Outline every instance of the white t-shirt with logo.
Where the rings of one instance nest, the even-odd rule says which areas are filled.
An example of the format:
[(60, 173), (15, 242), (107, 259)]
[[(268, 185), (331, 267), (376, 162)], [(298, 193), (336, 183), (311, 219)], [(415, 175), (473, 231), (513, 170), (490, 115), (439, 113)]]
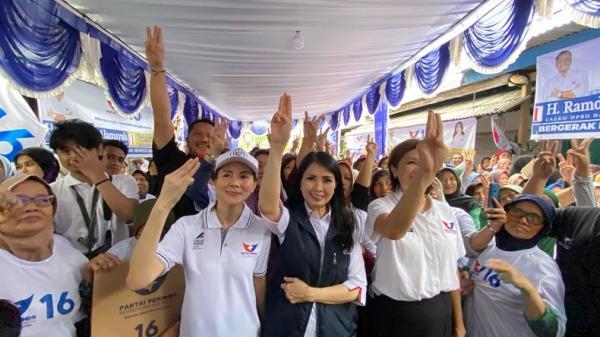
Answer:
[(471, 270), (471, 277), (475, 284), (473, 294), (467, 298), (465, 305), (465, 313), (466, 329), (470, 337), (536, 337), (529, 327), (524, 314), (524, 308), (521, 293), (514, 285), (502, 281), (497, 272), (489, 269), (485, 265), (489, 259), (499, 259), (512, 265), (526, 277), (535, 287), (547, 306), (555, 313), (559, 323), (559, 329), (556, 337), (564, 336), (566, 325), (566, 316), (564, 306), (564, 285), (559, 268), (554, 260), (536, 246), (530, 249), (515, 251), (504, 251), (497, 248), (493, 242), (472, 263)]
[(172, 226), (158, 246), (157, 255), (164, 265), (166, 272), (176, 264), (182, 265), (184, 269), (186, 287), (181, 319), (180, 336), (193, 337), (197, 336), (226, 337), (259, 337), (260, 323), (257, 311), (253, 277), (264, 276), (266, 273), (271, 237), (262, 219), (254, 215), (245, 204), (242, 214), (236, 223), (229, 228), (222, 243), (223, 228), (216, 215), (215, 206), (212, 204), (198, 214), (181, 218)]
[(0, 298), (9, 300), (17, 306), (21, 312), (22, 328), (21, 337), (76, 337), (74, 324), (84, 317), (79, 311), (80, 303), (79, 286), (82, 280), (82, 271), (88, 261), (83, 254), (71, 246), (68, 240), (58, 235), (54, 235), (52, 256), (42, 261), (34, 262), (20, 259), (5, 250), (0, 249)]
[[(398, 301), (419, 301), (423, 299), (431, 298), (442, 292), (449, 292), (460, 288), (457, 272), (457, 260), (465, 254), (465, 250), (459, 224), (450, 206), (445, 203), (432, 199), (431, 207), (423, 213), (417, 213), (410, 229), (401, 240), (390, 240), (375, 232), (371, 237), (377, 244), (377, 258), (373, 272), (373, 292), (378, 295), (382, 294)], [(387, 196), (371, 202), (368, 208), (367, 230), (373, 231), (375, 221), (379, 215), (392, 212), (403, 194), (398, 191)]]

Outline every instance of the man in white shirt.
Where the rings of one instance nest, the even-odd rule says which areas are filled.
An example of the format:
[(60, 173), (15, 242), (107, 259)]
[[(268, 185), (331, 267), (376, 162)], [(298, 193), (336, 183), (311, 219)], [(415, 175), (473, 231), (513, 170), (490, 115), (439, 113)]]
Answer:
[(132, 220), (134, 208), (138, 205), (137, 194), (137, 187), (134, 179), (127, 175), (108, 176), (105, 172), (107, 165), (100, 132), (91, 124), (78, 120), (68, 120), (56, 124), (50, 138), (50, 147), (57, 153), (62, 166), (69, 170), (69, 174), (51, 185), (58, 201), (57, 211), (54, 218), (56, 232), (68, 238), (75, 248), (87, 254), (89, 259), (105, 251), (113, 244), (128, 237), (129, 231), (127, 224)]
[(118, 140), (111, 139), (103, 140), (104, 153), (105, 151), (107, 162), (106, 172), (110, 175), (116, 175), (123, 174), (123, 169), (127, 167), (127, 163), (125, 161), (126, 157), (128, 154), (128, 149), (126, 145), (122, 142)]
[(571, 69), (572, 59), (572, 53), (568, 50), (563, 50), (555, 57), (555, 65), (558, 73), (547, 82), (545, 89), (545, 101), (553, 101), (567, 99), (571, 99), (588, 95), (589, 93), (589, 81), (587, 72), (583, 70)]

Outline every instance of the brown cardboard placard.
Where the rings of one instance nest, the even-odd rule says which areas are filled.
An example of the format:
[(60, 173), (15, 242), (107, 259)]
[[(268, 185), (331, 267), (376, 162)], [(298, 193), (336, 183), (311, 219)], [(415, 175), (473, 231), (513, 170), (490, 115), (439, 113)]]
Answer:
[(149, 288), (138, 291), (131, 291), (126, 286), (126, 279), (130, 264), (126, 261), (108, 273), (96, 273), (94, 279), (91, 324), (92, 337), (158, 337), (179, 321), (185, 288), (183, 269), (179, 266), (175, 266), (166, 274), (158, 278)]

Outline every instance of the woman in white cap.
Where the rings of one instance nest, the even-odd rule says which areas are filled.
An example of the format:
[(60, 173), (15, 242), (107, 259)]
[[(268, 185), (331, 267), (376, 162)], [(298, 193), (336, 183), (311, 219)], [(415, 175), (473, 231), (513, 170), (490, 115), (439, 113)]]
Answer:
[(142, 289), (177, 264), (181, 265), (185, 272), (186, 287), (181, 318), (180, 335), (188, 337), (202, 336), (227, 337), (256, 337), (260, 335), (261, 324), (259, 319), (265, 300), (265, 276), (270, 243), (270, 238), (262, 219), (254, 215), (245, 202), (256, 186), (258, 166), (256, 160), (242, 149), (235, 149), (218, 156), (212, 178), (216, 191), (216, 201), (197, 214), (180, 218), (171, 228), (159, 243), (165, 220), (172, 209), (192, 182), (194, 174), (200, 166), (198, 159), (191, 159), (178, 169), (166, 177), (163, 187), (131, 257), (127, 284), (130, 289)]

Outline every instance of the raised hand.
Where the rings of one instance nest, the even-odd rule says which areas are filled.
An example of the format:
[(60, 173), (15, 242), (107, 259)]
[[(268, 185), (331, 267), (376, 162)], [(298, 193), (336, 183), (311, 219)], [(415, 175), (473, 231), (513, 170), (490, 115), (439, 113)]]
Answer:
[(329, 132), (330, 128), (328, 127), (325, 131), (321, 131), (317, 137), (316, 144), (316, 150), (319, 151), (326, 151), (325, 144), (327, 141), (327, 136)]
[(300, 146), (300, 137), (298, 136), (296, 136), (293, 141), (292, 144), (290, 151), (290, 153), (296, 154)]
[(368, 135), (367, 142), (367, 144), (365, 148), (367, 155), (373, 158), (377, 155), (378, 147), (373, 138), (371, 135)]
[(272, 116), (270, 128), (271, 129), (270, 140), (270, 144), (271, 148), (278, 147), (283, 151), (289, 140), (292, 128), (292, 97), (285, 92), (280, 98), (277, 112)]
[(419, 171), (420, 173), (432, 178), (441, 167), (447, 155), (448, 151), (443, 138), (443, 128), (440, 114), (435, 114), (432, 110), (428, 110), (428, 115), (425, 138), (417, 143), (417, 148), (419, 155)]
[(5, 192), (0, 192), (0, 228), (4, 226), (7, 223), (12, 221), (14, 222), (24, 211), (24, 205), (16, 195), (11, 192), (7, 191)]
[(321, 115), (318, 117), (309, 118), (308, 113), (309, 112), (305, 111), (305, 116), (303, 124), (303, 129), (304, 135), (303, 135), (306, 141), (307, 140), (313, 142), (313, 143), (317, 141), (317, 131), (322, 119), (324, 118), (324, 115)]
[(229, 125), (229, 121), (224, 118), (219, 119), (215, 119), (214, 126), (214, 131), (210, 138), (209, 143), (209, 150), (212, 156), (217, 157), (223, 152), (227, 145), (227, 130)]
[(566, 160), (562, 154), (558, 154), (559, 161), (558, 165), (560, 174), (563, 180), (564, 181), (570, 184), (571, 184), (573, 176), (575, 171), (575, 167), (573, 164), (573, 157), (572, 155), (568, 155)]
[(465, 167), (468, 168), (473, 168), (473, 165), (476, 152), (474, 151), (476, 150), (467, 150), (463, 151), (463, 156), (465, 163)]
[(162, 33), (162, 29), (158, 26), (146, 27), (146, 37), (145, 46), (146, 58), (150, 66), (151, 70), (156, 71), (160, 71), (164, 70), (164, 45)]
[(544, 141), (542, 144), (542, 151), (538, 155), (538, 156), (535, 160), (533, 167), (533, 175), (537, 177), (542, 178), (546, 180), (550, 177), (555, 170), (556, 166), (556, 161), (554, 155), (558, 146), (558, 142), (554, 141)]
[(193, 159), (190, 159), (184, 164), (176, 170), (166, 176), (157, 203), (160, 203), (168, 208), (173, 208), (186, 190), (194, 181), (194, 175), (201, 165), (198, 158)]
[(506, 212), (501, 204), (493, 197), (492, 201), (495, 206), (494, 208), (486, 208), (485, 210), (488, 220), (488, 225), (497, 230), (500, 230), (507, 221), (507, 216)]
[(589, 151), (589, 147), (593, 140), (593, 138), (589, 138), (584, 140), (579, 140), (575, 139), (571, 140), (571, 148), (567, 152), (570, 157), (571, 155), (573, 159), (573, 163), (576, 168), (575, 174), (580, 177), (586, 177), (591, 174), (590, 165)]
[(95, 184), (106, 178), (105, 172), (107, 165), (106, 155), (102, 155), (102, 159), (96, 148), (89, 150), (80, 146), (74, 147), (74, 156), (71, 157), (70, 165), (78, 170), (89, 179), (92, 184)]

